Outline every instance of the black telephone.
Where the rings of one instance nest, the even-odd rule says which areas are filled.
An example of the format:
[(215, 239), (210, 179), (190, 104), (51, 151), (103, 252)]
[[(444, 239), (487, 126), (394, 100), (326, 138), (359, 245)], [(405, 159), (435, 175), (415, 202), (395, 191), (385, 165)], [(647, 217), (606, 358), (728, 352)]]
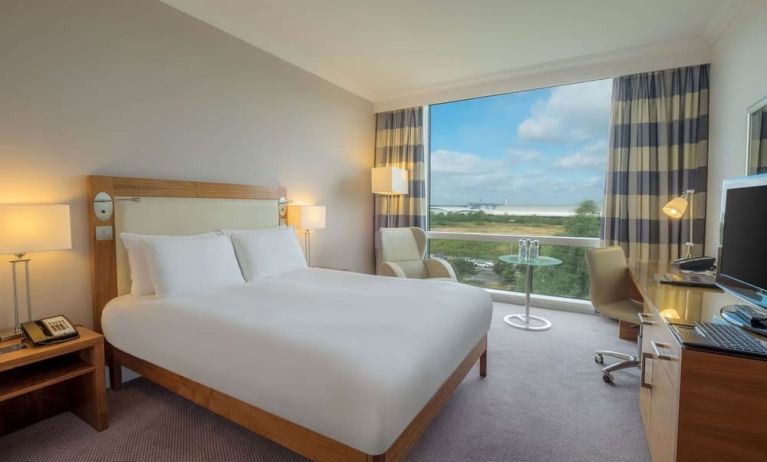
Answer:
[(34, 321), (25, 322), (20, 325), (26, 337), (36, 346), (52, 344), (74, 339), (79, 337), (79, 333), (64, 315), (60, 315), (52, 317)]

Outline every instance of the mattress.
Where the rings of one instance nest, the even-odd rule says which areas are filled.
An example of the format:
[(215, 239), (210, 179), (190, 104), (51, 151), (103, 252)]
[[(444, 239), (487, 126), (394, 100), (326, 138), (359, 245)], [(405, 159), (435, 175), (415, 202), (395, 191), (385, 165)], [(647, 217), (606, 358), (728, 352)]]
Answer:
[(226, 289), (168, 298), (123, 295), (110, 301), (103, 312), (102, 325), (106, 340), (121, 350), (369, 454), (384, 453), (489, 329), (493, 303), (485, 290), (447, 281), (427, 281), (384, 277), (312, 268), (307, 268)]

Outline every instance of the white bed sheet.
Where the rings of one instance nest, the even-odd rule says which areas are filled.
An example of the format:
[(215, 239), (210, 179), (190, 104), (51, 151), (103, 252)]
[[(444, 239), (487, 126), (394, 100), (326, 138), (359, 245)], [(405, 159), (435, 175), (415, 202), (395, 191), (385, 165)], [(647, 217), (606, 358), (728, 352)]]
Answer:
[(312, 268), (307, 268), (222, 290), (163, 299), (156, 296), (121, 296), (109, 302), (103, 314), (102, 325), (107, 340), (119, 349), (369, 454), (384, 453), (489, 329), (492, 313), (491, 297), (481, 289), (451, 282), (399, 279)]

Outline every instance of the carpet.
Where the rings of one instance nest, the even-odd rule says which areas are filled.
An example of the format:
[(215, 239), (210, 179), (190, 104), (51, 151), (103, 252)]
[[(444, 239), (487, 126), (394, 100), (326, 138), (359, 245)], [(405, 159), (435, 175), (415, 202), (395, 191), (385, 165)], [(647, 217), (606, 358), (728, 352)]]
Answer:
[[(527, 461), (650, 461), (638, 408), (639, 370), (616, 372), (614, 385), (603, 384), (598, 365), (593, 362), (593, 350), (603, 348), (633, 353), (636, 343), (618, 340), (616, 323), (597, 316), (539, 309), (533, 310), (553, 322), (553, 329), (543, 332), (529, 332), (511, 328), (502, 322), (503, 315), (521, 311), (521, 307), (497, 303), (489, 336), (488, 377), (480, 380), (476, 366), (409, 455), (408, 461), (441, 462), (478, 461), (486, 462)], [(66, 461), (233, 461), (281, 462), (306, 460), (299, 456), (142, 379), (126, 383), (120, 392), (108, 392), (110, 428), (100, 434), (70, 413), (64, 413), (0, 438), (0, 461), (18, 462), (47, 460)]]

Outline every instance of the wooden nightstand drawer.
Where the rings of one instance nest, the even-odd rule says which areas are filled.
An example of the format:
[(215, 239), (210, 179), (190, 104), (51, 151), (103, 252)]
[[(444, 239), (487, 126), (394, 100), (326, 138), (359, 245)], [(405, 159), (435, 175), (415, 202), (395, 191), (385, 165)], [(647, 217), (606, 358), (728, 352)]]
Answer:
[(108, 427), (104, 373), (104, 341), (101, 335), (79, 326), (80, 338), (60, 344), (38, 347), (32, 347), (0, 355), (0, 434), (4, 434), (69, 409), (100, 432)]

